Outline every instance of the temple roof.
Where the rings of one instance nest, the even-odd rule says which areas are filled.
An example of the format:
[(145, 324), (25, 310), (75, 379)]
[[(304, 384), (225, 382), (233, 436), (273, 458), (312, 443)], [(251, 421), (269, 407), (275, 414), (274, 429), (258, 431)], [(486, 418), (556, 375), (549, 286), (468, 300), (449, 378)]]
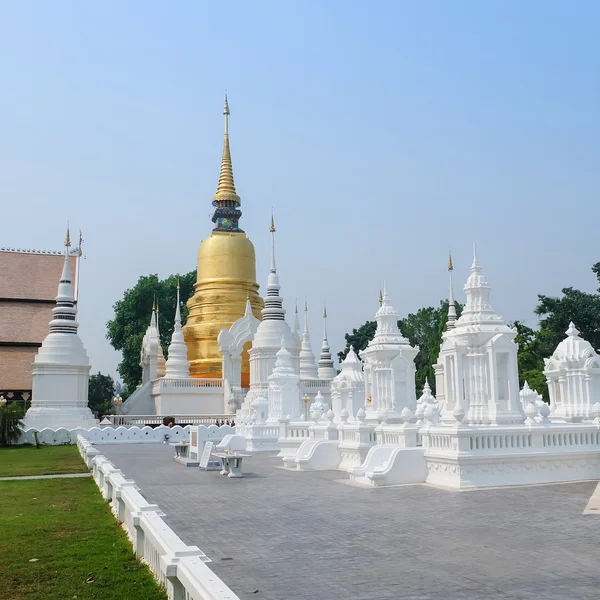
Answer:
[[(56, 297), (57, 282), (60, 278), (64, 263), (64, 253), (45, 252), (34, 250), (11, 250), (5, 249), (0, 251), (0, 298), (40, 300), (46, 300), (54, 302)], [(77, 281), (77, 256), (75, 250), (69, 259), (73, 280)]]

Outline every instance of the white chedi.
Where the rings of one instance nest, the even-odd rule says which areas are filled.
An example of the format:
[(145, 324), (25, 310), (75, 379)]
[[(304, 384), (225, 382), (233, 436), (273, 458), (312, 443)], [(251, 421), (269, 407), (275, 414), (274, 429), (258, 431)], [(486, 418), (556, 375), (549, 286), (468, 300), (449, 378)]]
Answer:
[(252, 403), (252, 422), (258, 425), (266, 423), (268, 416), (268, 400), (266, 394), (261, 390)]
[(70, 236), (67, 230), (65, 261), (58, 287), (56, 306), (52, 309), (53, 317), (49, 324), (49, 333), (44, 340), (34, 360), (32, 373), (33, 377), (32, 403), (24, 418), (24, 428), (34, 428), (40, 430), (44, 428), (56, 429), (61, 428), (91, 427), (98, 424), (88, 406), (88, 389), (90, 365), (86, 351), (78, 334), (77, 310), (75, 304), (69, 261)]
[[(444, 333), (436, 369), (436, 388), (444, 397), (443, 421), (449, 424), (456, 422), (474, 425), (485, 424), (521, 424), (525, 418), (519, 395), (517, 360), (516, 330), (509, 327), (491, 306), (489, 299), (491, 289), (486, 280), (481, 266), (474, 251), (471, 273), (464, 287), (466, 302), (463, 312), (453, 328)], [(464, 409), (465, 416), (457, 420), (454, 411), (459, 408)]]
[(360, 407), (364, 406), (365, 402), (365, 385), (362, 361), (359, 358), (351, 346), (345, 358), (340, 365), (340, 372), (332, 381), (330, 386), (332, 409), (336, 415), (341, 415), (342, 410), (346, 410), (347, 413), (354, 416)]
[(180, 289), (178, 281), (177, 290), (177, 303), (174, 324), (174, 328), (170, 344), (168, 350), (168, 358), (165, 365), (165, 378), (172, 379), (187, 379), (190, 375), (190, 365), (187, 355), (187, 346), (185, 343), (181, 325), (180, 302)]
[(287, 349), (284, 335), (282, 336), (280, 349), (276, 355), (275, 367), (268, 379), (268, 384), (269, 422), (276, 422), (282, 419), (296, 420), (300, 418), (300, 397), (299, 376), (294, 370), (291, 353)]
[(291, 356), (292, 367), (295, 373), (299, 373), (299, 362), (300, 342), (285, 320), (286, 311), (283, 307), (283, 299), (280, 295), (280, 284), (275, 261), (274, 238), (274, 227), (272, 227), (273, 239), (271, 262), (267, 284), (267, 290), (262, 311), (262, 320), (255, 333), (249, 353), (250, 381), (250, 388), (243, 403), (241, 411), (242, 416), (247, 411), (259, 390), (267, 391), (269, 386), (268, 378), (274, 369), (278, 351), (280, 350), (282, 337), (284, 338), (285, 345)]
[(324, 307), (323, 317), (324, 327), (323, 340), (318, 363), (318, 378), (324, 380), (332, 380), (337, 374), (337, 372), (333, 365), (334, 365), (328, 341), (327, 326), (327, 312)]
[(329, 409), (320, 390), (319, 390), (312, 403), (310, 407), (310, 416), (312, 420), (316, 422), (320, 421)]
[(315, 357), (313, 353), (309, 334), (307, 313), (308, 311), (307, 303), (305, 300), (304, 311), (305, 315), (304, 320), (304, 329), (301, 338), (301, 346), (299, 356), (299, 374), (302, 379), (316, 379), (318, 375), (317, 367), (315, 363)]
[(386, 408), (390, 420), (399, 420), (403, 408), (408, 407), (412, 412), (416, 407), (415, 374), (416, 370), (414, 361), (419, 349), (411, 346), (407, 339), (403, 337), (397, 325), (400, 315), (391, 304), (385, 285), (380, 307), (376, 314), (377, 327), (374, 337), (360, 354), (364, 362), (365, 394), (367, 401), (367, 418), (376, 420), (379, 409)]
[(600, 358), (590, 343), (581, 337), (572, 321), (566, 333), (566, 338), (560, 342), (550, 358), (544, 359), (545, 365), (544, 374), (547, 378), (551, 412), (550, 419), (557, 421), (577, 421), (591, 417), (592, 406), (600, 399)]
[[(422, 426), (425, 422), (425, 415), (426, 409), (430, 406), (434, 406), (437, 412), (439, 413), (436, 403), (435, 397), (433, 396), (427, 377), (426, 379), (422, 394), (417, 401), (417, 407), (415, 412), (416, 422), (416, 426)], [(432, 415), (431, 411), (429, 414)]]

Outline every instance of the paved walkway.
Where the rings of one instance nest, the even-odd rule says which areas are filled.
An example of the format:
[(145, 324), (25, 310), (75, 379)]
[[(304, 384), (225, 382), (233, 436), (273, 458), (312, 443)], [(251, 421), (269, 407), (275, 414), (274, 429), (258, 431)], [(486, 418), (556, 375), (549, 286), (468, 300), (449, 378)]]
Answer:
[(281, 459), (258, 455), (244, 461), (245, 478), (236, 480), (176, 464), (171, 458), (174, 449), (161, 444), (102, 446), (101, 451), (139, 485), (144, 496), (164, 509), (166, 521), (187, 544), (198, 546), (214, 561), (208, 565), (244, 600), (517, 600), (599, 600), (600, 582), (598, 534), (600, 519), (582, 515), (596, 482), (459, 492), (451, 492), (420, 485), (366, 490), (339, 482), (348, 478), (343, 472), (291, 472), (278, 468)]
[(23, 480), (47, 479), (68, 478), (90, 477), (92, 473), (74, 473), (72, 474), (58, 474), (44, 475), (22, 476), (0, 477), (0, 481)]

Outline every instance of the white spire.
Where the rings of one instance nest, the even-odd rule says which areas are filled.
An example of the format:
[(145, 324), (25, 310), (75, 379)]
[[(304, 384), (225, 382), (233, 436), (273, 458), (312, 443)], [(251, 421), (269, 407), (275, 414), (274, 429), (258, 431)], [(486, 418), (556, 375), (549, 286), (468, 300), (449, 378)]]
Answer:
[(52, 310), (53, 315), (49, 325), (49, 332), (43, 341), (33, 361), (32, 370), (32, 403), (24, 418), (25, 428), (34, 428), (40, 431), (45, 428), (56, 430), (62, 427), (69, 429), (80, 428), (89, 428), (97, 424), (88, 406), (88, 385), (90, 366), (87, 354), (78, 334), (77, 312), (74, 295), (69, 261), (71, 241), (68, 227), (67, 229), (65, 259), (58, 285), (56, 305)]
[(264, 307), (262, 310), (263, 321), (276, 320), (285, 320), (285, 311), (283, 308), (283, 299), (279, 296), (280, 286), (279, 279), (277, 273), (275, 259), (275, 230), (274, 219), (272, 215), (271, 222), (270, 231), (272, 235), (272, 253), (270, 271), (267, 284), (267, 294), (264, 300)]
[(324, 307), (323, 315), (324, 329), (324, 334), (322, 347), (318, 363), (318, 377), (321, 379), (331, 379), (337, 375), (337, 371), (333, 366), (333, 362), (327, 336), (327, 314), (326, 307)]
[(190, 364), (187, 357), (187, 349), (182, 332), (180, 310), (180, 287), (178, 281), (177, 290), (177, 299), (174, 328), (170, 344), (168, 350), (168, 359), (165, 366), (165, 377), (172, 379), (182, 379), (189, 378), (189, 374)]
[(300, 326), (299, 321), (297, 300), (296, 299), (295, 310), (294, 326), (293, 330), (295, 334), (299, 336)]
[(461, 316), (456, 323), (457, 328), (467, 325), (487, 323), (502, 324), (504, 323), (501, 317), (496, 314), (490, 303), (489, 298), (491, 289), (483, 273), (482, 267), (477, 258), (475, 245), (473, 245), (473, 262), (471, 266), (471, 273), (464, 287), (464, 291), (466, 296), (466, 302)]
[(73, 291), (69, 261), (69, 256), (70, 238), (69, 231), (67, 228), (67, 237), (65, 241), (65, 260), (61, 276), (59, 282), (56, 300), (56, 306), (52, 309), (53, 317), (49, 325), (49, 329), (50, 333), (56, 333), (77, 334), (78, 324), (76, 319), (77, 311)]
[(449, 289), (449, 298), (448, 317), (446, 325), (446, 329), (449, 330), (454, 329), (457, 318), (454, 296), (453, 291), (453, 282), (452, 278), (453, 268), (451, 253), (449, 253), (448, 267), (450, 288)]
[(299, 356), (300, 372), (300, 377), (303, 379), (313, 379), (318, 377), (318, 372), (315, 363), (315, 358), (312, 351), (308, 327), (307, 311), (308, 311), (306, 298), (305, 297), (304, 312), (305, 316), (304, 321), (304, 330), (302, 336), (301, 348)]

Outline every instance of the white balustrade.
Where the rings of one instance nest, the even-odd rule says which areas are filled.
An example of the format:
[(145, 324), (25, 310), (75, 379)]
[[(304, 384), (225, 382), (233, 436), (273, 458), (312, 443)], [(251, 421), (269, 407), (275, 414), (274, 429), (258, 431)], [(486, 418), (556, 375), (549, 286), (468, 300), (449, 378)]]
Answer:
[(324, 391), (328, 391), (330, 388), (331, 380), (317, 379), (300, 379), (299, 384), (300, 388), (317, 389)]
[(211, 378), (199, 378), (175, 379), (161, 378), (159, 380), (161, 387), (186, 388), (223, 388), (223, 379)]
[(76, 443), (81, 454), (87, 462), (90, 461), (93, 469), (93, 476), (104, 497), (111, 500), (111, 507), (117, 519), (123, 523), (134, 548), (137, 557), (146, 563), (158, 581), (165, 587), (169, 600), (239, 600), (238, 596), (231, 591), (220, 578), (203, 563), (211, 561), (197, 546), (187, 546), (162, 519), (164, 515), (157, 505), (149, 504), (139, 492), (133, 481), (125, 479), (122, 473), (103, 456), (97, 453), (89, 441), (79, 434)]
[[(148, 425), (163, 424), (163, 416), (153, 415), (107, 415), (113, 425), (121, 425), (125, 426), (132, 425)], [(207, 424), (214, 424), (217, 420), (222, 421), (231, 420), (232, 416), (227, 414), (203, 415), (177, 414), (167, 415), (173, 418), (176, 423), (182, 423), (194, 425)]]

